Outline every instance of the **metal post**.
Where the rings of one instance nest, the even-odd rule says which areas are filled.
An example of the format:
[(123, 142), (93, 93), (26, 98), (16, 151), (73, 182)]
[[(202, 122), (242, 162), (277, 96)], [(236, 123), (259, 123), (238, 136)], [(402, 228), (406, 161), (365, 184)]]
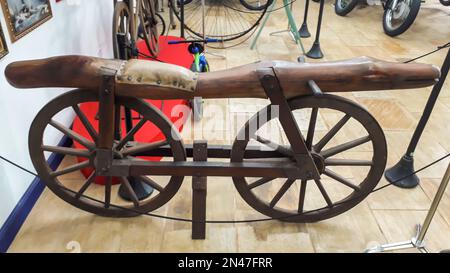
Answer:
[[(180, 3), (180, 36), (181, 38), (185, 38), (184, 20), (184, 0), (181, 0)], [(176, 5), (176, 1), (173, 2), (175, 2), (174, 5)]]
[(298, 30), (300, 37), (305, 38), (307, 38), (311, 36), (311, 35), (308, 29), (307, 22), (308, 13), (309, 7), (309, 0), (306, 0), (305, 3), (304, 19), (302, 24), (299, 30)]
[(324, 7), (324, 1), (326, 0), (320, 0), (320, 4), (318, 22), (315, 40), (312, 47), (309, 52), (305, 55), (310, 58), (317, 59), (323, 58), (323, 53), (320, 46), (320, 35), (322, 22)]
[(443, 178), (435, 196), (431, 205), (428, 213), (417, 237), (417, 243), (421, 243), (424, 242), (424, 239), (432, 220), (436, 212), (440, 202), (441, 201), (449, 182), (450, 178), (450, 162), (449, 164)]
[(251, 51), (252, 50), (255, 48), (257, 40), (258, 40), (260, 35), (268, 20), (270, 15), (273, 10), (275, 6), (276, 0), (274, 0), (270, 6), (267, 11), (267, 14), (263, 20), (262, 24), (260, 25), (255, 37), (250, 47)]
[(402, 249), (415, 248), (422, 252), (427, 253), (428, 251), (425, 246), (425, 242), (424, 240), (429, 227), (441, 201), (450, 180), (450, 161), (435, 196), (425, 219), (422, 225), (416, 225), (416, 235), (409, 241), (381, 245), (365, 250), (366, 253), (370, 253), (390, 251)]
[(433, 110), (435, 104), (448, 74), (450, 65), (450, 48), (441, 69), (441, 76), (437, 84), (433, 88), (428, 100), (421, 118), (415, 130), (405, 154), (396, 165), (386, 170), (385, 174), (385, 178), (396, 186), (403, 188), (412, 188), (417, 186), (420, 181), (419, 177), (416, 175), (407, 176), (414, 172), (414, 153), (421, 136)]

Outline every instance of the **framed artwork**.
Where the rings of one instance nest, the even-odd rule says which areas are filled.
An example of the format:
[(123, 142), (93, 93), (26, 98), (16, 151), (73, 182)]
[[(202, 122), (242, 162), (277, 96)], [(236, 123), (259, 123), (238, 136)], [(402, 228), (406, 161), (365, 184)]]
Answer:
[(0, 24), (0, 59), (4, 57), (4, 56), (8, 54), (8, 50), (7, 45), (4, 34), (2, 26)]
[(50, 2), (50, 0), (0, 0), (10, 36), (12, 42), (15, 42), (45, 22), (52, 18), (52, 12)]

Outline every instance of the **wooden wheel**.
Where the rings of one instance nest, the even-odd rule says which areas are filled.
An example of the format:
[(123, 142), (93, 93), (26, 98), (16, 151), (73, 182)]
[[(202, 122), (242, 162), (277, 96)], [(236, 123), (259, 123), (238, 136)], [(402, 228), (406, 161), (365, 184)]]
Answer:
[(158, 44), (159, 36), (158, 27), (159, 21), (161, 17), (157, 17), (156, 13), (156, 9), (153, 0), (142, 0), (140, 2), (142, 6), (140, 10), (139, 19), (141, 23), (139, 29), (139, 37), (144, 40), (152, 56), (156, 57), (159, 52), (159, 48)]
[[(190, 1), (184, 1), (184, 21), (185, 29), (200, 38), (206, 37), (213, 38), (226, 42), (235, 40), (235, 44), (239, 43), (256, 29), (265, 15), (269, 5), (264, 5), (261, 10), (250, 10), (244, 7), (240, 1), (232, 0), (205, 0), (205, 30), (203, 30), (202, 18), (203, 16), (202, 0), (192, 0)], [(169, 4), (172, 11), (181, 23), (180, 5), (181, 0), (170, 0)]]
[[(158, 177), (140, 176), (139, 180), (149, 185), (155, 189), (151, 196), (139, 201), (130, 185), (129, 177), (103, 177), (105, 186), (93, 183), (96, 179), (95, 162), (98, 121), (90, 122), (81, 106), (90, 103), (93, 113), (97, 112), (98, 103), (97, 92), (85, 90), (74, 90), (58, 97), (51, 101), (38, 113), (31, 126), (29, 138), (29, 148), (32, 161), (39, 176), (54, 193), (67, 202), (83, 210), (103, 216), (114, 217), (125, 217), (136, 216), (141, 212), (147, 212), (157, 209), (166, 203), (175, 195), (182, 183), (183, 177), (176, 176), (168, 177)], [(147, 160), (136, 155), (168, 144), (172, 151), (172, 157), (168, 157), (168, 160), (179, 161), (186, 161), (185, 150), (178, 133), (167, 118), (156, 108), (142, 100), (126, 97), (116, 97), (116, 107), (125, 107), (131, 110), (133, 117), (133, 129), (128, 133), (123, 133), (122, 138), (115, 141), (113, 152), (115, 159)], [(52, 171), (45, 158), (48, 152), (75, 156), (86, 159), (57, 171)], [(45, 142), (47, 135), (56, 135), (56, 133), (66, 135), (84, 149), (57, 147)], [(62, 120), (69, 120), (74, 116), (78, 117), (90, 138), (84, 137), (70, 128), (62, 124)], [(151, 126), (149, 131), (157, 133), (153, 137), (160, 140), (152, 143), (141, 143), (137, 141), (131, 141), (134, 137), (138, 140), (146, 136), (143, 131), (146, 126)], [(116, 183), (123, 184), (131, 197), (131, 201), (122, 200), (116, 195), (120, 185), (115, 185)], [(86, 180), (79, 171), (89, 169), (94, 171)], [(104, 201), (102, 203), (91, 201), (89, 197)], [(133, 210), (123, 210), (113, 205), (125, 207)], [(122, 126), (126, 123), (122, 120)]]
[[(306, 145), (312, 156), (321, 176), (320, 180), (302, 180), (260, 177), (256, 178), (233, 177), (234, 184), (241, 196), (251, 207), (268, 216), (292, 222), (313, 222), (333, 217), (350, 209), (363, 200), (374, 188), (382, 176), (385, 167), (387, 155), (386, 141), (382, 130), (376, 120), (364, 109), (351, 101), (337, 96), (327, 94), (319, 97), (308, 96), (291, 99), (289, 104), (298, 125), (306, 139)], [(275, 149), (281, 154), (281, 158), (264, 158), (265, 161), (284, 162), (295, 162), (292, 151), (276, 115), (269, 113), (269, 106), (259, 112), (248, 121), (239, 134), (233, 145), (231, 158), (231, 162), (253, 162), (257, 159), (245, 159), (245, 151), (248, 145), (259, 145), (261, 149)]]
[[(114, 57), (117, 59), (127, 60), (133, 57), (132, 51), (134, 32), (134, 26), (133, 21), (131, 18), (130, 11), (127, 4), (124, 2), (117, 2), (115, 6), (114, 12), (113, 25), (113, 43)], [(119, 46), (123, 43), (123, 47)]]

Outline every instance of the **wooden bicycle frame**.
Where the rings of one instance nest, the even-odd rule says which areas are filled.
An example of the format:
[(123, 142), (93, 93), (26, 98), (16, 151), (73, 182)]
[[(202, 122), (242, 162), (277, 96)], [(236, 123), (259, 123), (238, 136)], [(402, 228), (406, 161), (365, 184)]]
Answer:
[[(304, 139), (290, 109), (274, 71), (270, 68), (258, 70), (259, 79), (273, 105), (279, 105), (279, 118), (288, 139), (292, 145), (294, 163), (287, 164), (265, 163), (260, 162), (256, 163), (198, 162), (166, 162), (132, 161), (125, 159), (113, 159), (112, 151), (114, 131), (114, 76), (105, 76), (99, 92), (100, 103), (99, 108), (100, 119), (98, 148), (95, 165), (100, 175), (109, 176), (169, 175), (178, 176), (235, 176), (284, 178), (301, 179), (317, 179), (321, 176), (315, 165), (312, 157), (306, 146)], [(276, 149), (272, 151), (262, 151), (249, 147), (248, 158), (287, 157)], [(230, 158), (230, 146), (216, 146), (207, 150), (208, 156), (219, 158)], [(170, 149), (166, 146), (144, 153), (136, 154), (136, 156), (170, 156)], [(192, 148), (188, 146), (186, 155), (191, 156), (195, 153)], [(320, 90), (316, 87), (312, 93), (320, 95)]]

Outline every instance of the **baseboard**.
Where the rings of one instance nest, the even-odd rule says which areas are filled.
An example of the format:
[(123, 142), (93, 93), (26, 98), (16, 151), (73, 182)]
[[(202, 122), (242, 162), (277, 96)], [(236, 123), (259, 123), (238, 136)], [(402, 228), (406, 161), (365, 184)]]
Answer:
[[(36, 177), (17, 204), (3, 225), (0, 229), (0, 253), (5, 253), (8, 249), (38, 199), (43, 191), (45, 186), (40, 179)], [(54, 170), (56, 170), (64, 157), (63, 155), (52, 153), (48, 160), (49, 166)], [(57, 145), (63, 147), (68, 147), (72, 145), (72, 140), (65, 135)]]

